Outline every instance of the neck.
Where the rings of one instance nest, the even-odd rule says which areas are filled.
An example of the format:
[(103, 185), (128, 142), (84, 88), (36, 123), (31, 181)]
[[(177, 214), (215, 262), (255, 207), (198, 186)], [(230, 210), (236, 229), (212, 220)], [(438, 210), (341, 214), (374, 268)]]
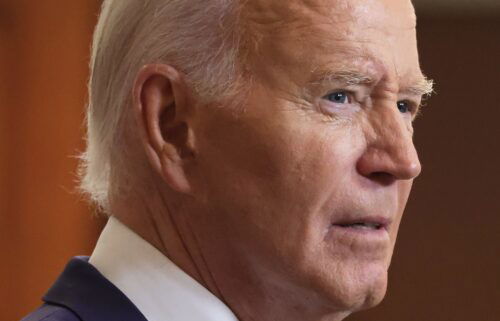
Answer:
[(196, 238), (189, 225), (189, 220), (186, 219), (187, 211), (175, 201), (175, 196), (167, 197), (156, 191), (148, 194), (132, 192), (122, 199), (113, 200), (110, 207), (112, 215), (161, 252), (186, 273), (218, 297), (222, 298), (205, 262)]

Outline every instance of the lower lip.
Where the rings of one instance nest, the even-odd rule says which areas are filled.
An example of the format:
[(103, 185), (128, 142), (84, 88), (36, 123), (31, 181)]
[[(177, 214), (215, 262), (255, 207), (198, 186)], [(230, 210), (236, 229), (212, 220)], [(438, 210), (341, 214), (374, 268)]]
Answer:
[(377, 229), (373, 228), (358, 227), (348, 226), (332, 225), (328, 232), (329, 243), (336, 249), (344, 245), (348, 247), (351, 252), (365, 252), (370, 254), (377, 255), (382, 252), (384, 252), (390, 247), (390, 239), (389, 234), (386, 228), (381, 228)]

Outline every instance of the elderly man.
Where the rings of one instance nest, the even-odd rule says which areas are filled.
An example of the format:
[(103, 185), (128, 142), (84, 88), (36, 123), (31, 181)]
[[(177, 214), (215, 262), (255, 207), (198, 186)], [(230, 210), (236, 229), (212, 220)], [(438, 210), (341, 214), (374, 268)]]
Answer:
[(110, 217), (91, 257), (75, 257), (44, 298), (44, 305), (24, 320), (217, 321), (273, 321), (342, 320), (353, 312), (377, 305), (385, 295), (388, 270), (400, 222), (414, 178), (420, 173), (420, 164), (412, 140), (412, 124), (423, 96), (431, 92), (431, 83), (421, 73), (417, 50), (414, 11), (410, 0), (147, 0), (105, 0), (94, 40), (88, 116), (88, 148), (83, 158), (82, 187)]

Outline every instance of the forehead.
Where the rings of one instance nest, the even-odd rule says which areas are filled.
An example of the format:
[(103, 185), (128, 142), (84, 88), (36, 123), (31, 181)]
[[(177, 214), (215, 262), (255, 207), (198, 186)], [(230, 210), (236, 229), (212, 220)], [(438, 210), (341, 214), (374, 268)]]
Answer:
[(410, 0), (289, 0), (285, 1), (279, 0), (250, 0), (243, 3), (244, 19), (248, 24), (262, 32), (268, 29), (277, 30), (293, 26), (301, 27), (320, 27), (326, 24), (332, 24), (341, 25), (336, 29), (340, 32), (344, 32), (348, 29), (354, 30), (378, 26), (387, 29), (414, 29), (416, 22), (414, 11)]
[[(379, 71), (389, 69), (400, 78), (403, 74), (420, 72), (416, 47), (415, 14), (410, 0), (291, 0), (287, 1), (275, 0), (251, 0), (246, 3), (243, 13), (250, 49), (259, 60), (254, 62), (253, 67), (260, 68), (267, 60), (272, 60), (273, 67), (284, 68), (291, 72), (300, 64), (307, 64), (310, 72), (324, 65), (349, 65), (353, 67), (368, 68), (372, 71)], [(304, 74), (304, 68), (297, 73)]]

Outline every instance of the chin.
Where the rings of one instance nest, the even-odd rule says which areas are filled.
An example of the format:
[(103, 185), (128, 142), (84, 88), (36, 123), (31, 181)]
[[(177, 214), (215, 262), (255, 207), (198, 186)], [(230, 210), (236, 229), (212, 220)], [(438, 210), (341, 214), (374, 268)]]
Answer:
[(336, 294), (334, 298), (332, 298), (335, 302), (338, 308), (352, 312), (368, 309), (376, 306), (381, 303), (386, 294), (388, 277), (387, 270), (385, 264), (372, 264), (363, 267), (357, 266), (352, 268), (351, 270), (344, 272), (345, 278), (340, 285), (341, 287), (341, 291), (335, 290)]
[(322, 305), (326, 314), (344, 312), (347, 314), (371, 308), (379, 304), (385, 296), (387, 288), (388, 278), (388, 267), (387, 260), (377, 260), (369, 261), (361, 259), (352, 258), (345, 260), (340, 259), (335, 261), (317, 265), (310, 270), (314, 276), (309, 284), (311, 289), (316, 293), (316, 298), (321, 297)]
[(363, 293), (364, 292), (362, 304), (360, 305), (358, 310), (362, 310), (374, 307), (381, 303), (384, 298), (386, 294), (387, 286), (387, 270), (381, 275), (377, 276), (372, 280), (367, 280), (367, 284), (365, 284)]

